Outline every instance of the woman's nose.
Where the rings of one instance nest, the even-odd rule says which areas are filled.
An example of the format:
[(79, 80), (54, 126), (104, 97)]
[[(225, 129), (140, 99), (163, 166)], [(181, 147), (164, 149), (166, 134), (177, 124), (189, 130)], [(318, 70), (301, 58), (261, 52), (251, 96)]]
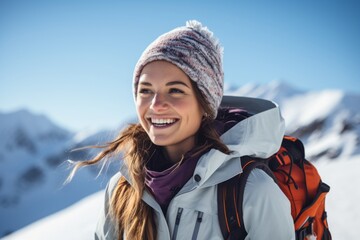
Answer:
[(167, 108), (168, 104), (167, 105), (166, 97), (161, 94), (155, 94), (152, 100), (150, 108), (151, 108), (155, 111), (160, 111)]

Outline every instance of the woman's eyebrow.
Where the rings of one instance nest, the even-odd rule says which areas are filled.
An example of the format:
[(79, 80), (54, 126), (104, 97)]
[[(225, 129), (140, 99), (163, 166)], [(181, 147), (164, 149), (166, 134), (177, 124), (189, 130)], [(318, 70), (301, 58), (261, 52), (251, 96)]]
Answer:
[[(172, 81), (167, 83), (166, 82), (166, 86), (181, 85), (185, 86), (186, 87), (190, 88), (187, 84), (181, 81)], [(139, 84), (140, 85), (148, 86), (152, 86), (153, 85), (149, 82), (144, 81), (140, 81)]]
[(139, 85), (151, 86), (153, 85), (149, 82), (145, 82), (141, 81), (140, 80)]
[(190, 88), (187, 84), (181, 81), (172, 81), (167, 83), (166, 82), (166, 86), (170, 86), (177, 85), (178, 84), (183, 85), (189, 88)]

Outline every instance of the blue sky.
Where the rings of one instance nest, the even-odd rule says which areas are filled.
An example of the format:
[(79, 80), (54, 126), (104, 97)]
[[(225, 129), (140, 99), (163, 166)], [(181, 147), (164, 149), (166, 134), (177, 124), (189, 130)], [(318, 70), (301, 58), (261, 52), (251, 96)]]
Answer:
[(144, 48), (159, 35), (185, 23), (187, 19), (197, 19), (213, 31), (225, 49), (224, 58), (225, 83), (240, 86), (250, 82), (257, 83), (266, 83), (273, 80), (284, 80), (296, 87), (307, 90), (316, 90), (334, 88), (360, 93), (360, 1), (311, 0), (295, 1), (153, 1), (80, 1), (0, 0), (0, 112), (7, 112), (25, 107), (31, 111), (48, 115), (55, 123), (74, 131), (92, 128), (111, 128), (135, 114), (131, 86), (133, 68)]

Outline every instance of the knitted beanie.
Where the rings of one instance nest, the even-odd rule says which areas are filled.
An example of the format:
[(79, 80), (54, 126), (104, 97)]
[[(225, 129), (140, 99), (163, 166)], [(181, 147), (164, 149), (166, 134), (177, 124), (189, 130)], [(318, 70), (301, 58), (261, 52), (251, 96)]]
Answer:
[(211, 117), (215, 119), (223, 94), (223, 89), (224, 75), (222, 67), (222, 61), (223, 49), (220, 45), (218, 40), (214, 37), (212, 32), (206, 27), (196, 20), (186, 22), (186, 26), (176, 28), (160, 36), (145, 49), (137, 63), (134, 70), (133, 79), (134, 96), (136, 97), (138, 83), (141, 72), (145, 65), (153, 61), (160, 60), (165, 60), (179, 67), (191, 80), (195, 82), (202, 93), (210, 105), (212, 110)]

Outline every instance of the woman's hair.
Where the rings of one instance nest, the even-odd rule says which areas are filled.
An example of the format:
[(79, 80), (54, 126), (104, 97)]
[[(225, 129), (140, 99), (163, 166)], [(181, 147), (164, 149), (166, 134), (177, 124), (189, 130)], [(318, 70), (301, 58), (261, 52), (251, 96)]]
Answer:
[[(127, 167), (131, 182), (131, 184), (123, 177), (121, 177), (113, 191), (110, 200), (110, 213), (117, 226), (118, 235), (118, 239), (122, 239), (124, 232), (128, 239), (140, 239), (155, 240), (157, 232), (151, 208), (141, 200), (145, 187), (145, 168), (146, 161), (150, 156), (155, 146), (151, 141), (144, 129), (140, 124), (131, 124), (119, 134), (115, 140), (99, 147), (105, 149), (92, 159), (76, 163), (74, 168), (70, 176), (72, 177), (76, 170), (80, 167), (94, 164), (107, 159), (111, 156), (122, 153), (124, 163)], [(213, 125), (213, 119), (209, 117), (204, 117), (197, 135), (197, 143), (194, 150), (194, 156), (210, 148), (214, 148), (227, 154), (231, 152), (221, 140)], [(197, 86), (195, 82), (191, 81), (197, 99), (202, 109), (210, 116), (212, 110), (202, 93)]]

